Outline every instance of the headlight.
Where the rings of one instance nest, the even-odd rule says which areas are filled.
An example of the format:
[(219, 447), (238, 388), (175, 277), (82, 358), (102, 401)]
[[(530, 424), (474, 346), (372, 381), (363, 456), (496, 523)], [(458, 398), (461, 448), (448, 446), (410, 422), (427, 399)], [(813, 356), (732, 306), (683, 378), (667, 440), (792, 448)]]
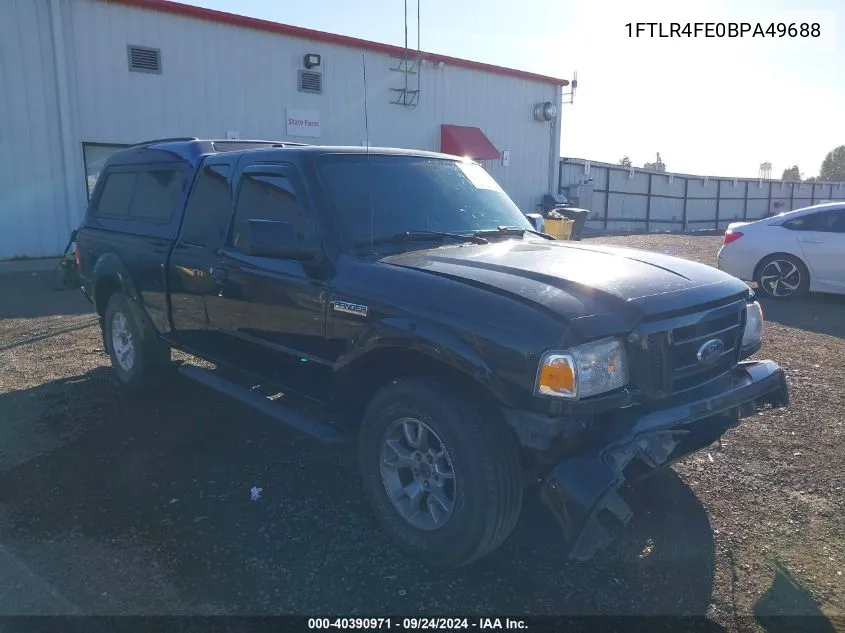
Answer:
[(762, 341), (763, 331), (763, 317), (762, 308), (757, 301), (746, 304), (746, 325), (742, 341), (742, 347), (746, 348), (754, 346)]
[(623, 345), (618, 339), (605, 339), (567, 350), (547, 352), (540, 360), (536, 388), (536, 394), (572, 399), (584, 398), (614, 390), (625, 386), (629, 380), (627, 362)]

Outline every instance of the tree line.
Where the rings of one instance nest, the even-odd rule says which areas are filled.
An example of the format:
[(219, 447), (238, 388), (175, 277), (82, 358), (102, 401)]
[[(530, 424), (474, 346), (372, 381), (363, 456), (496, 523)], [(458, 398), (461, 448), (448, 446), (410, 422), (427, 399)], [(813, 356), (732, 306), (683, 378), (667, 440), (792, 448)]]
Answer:
[(782, 176), (782, 181), (807, 182), (841, 182), (845, 181), (845, 144), (830, 151), (826, 156), (822, 163), (818, 176), (813, 176), (804, 178), (798, 165), (794, 165), (784, 170)]
[[(804, 178), (798, 164), (783, 170), (782, 181), (805, 182), (845, 182), (845, 145), (841, 145), (828, 153), (822, 163), (818, 176)], [(658, 154), (656, 163), (646, 163), (642, 168), (657, 171), (666, 171), (666, 167)], [(629, 169), (633, 166), (630, 158), (626, 155), (617, 163)]]

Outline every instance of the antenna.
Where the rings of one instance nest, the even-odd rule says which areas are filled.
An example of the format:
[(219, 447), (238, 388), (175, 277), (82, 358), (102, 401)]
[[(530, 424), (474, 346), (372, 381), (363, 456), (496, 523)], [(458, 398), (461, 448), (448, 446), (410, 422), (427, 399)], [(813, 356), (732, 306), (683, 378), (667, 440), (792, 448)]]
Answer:
[(374, 250), (374, 210), (372, 193), (371, 165), (369, 147), (370, 149), (368, 118), (368, 100), (367, 89), (366, 66), (366, 53), (362, 53), (362, 70), (363, 80), (364, 102), (365, 141), (366, 145), (367, 183), (370, 211), (370, 224), (371, 254)]
[(368, 116), (367, 84), (366, 71), (366, 56), (365, 52), (362, 56), (363, 83), (364, 101), (364, 112), (365, 134), (365, 142), (368, 154), (369, 152), (369, 139)]

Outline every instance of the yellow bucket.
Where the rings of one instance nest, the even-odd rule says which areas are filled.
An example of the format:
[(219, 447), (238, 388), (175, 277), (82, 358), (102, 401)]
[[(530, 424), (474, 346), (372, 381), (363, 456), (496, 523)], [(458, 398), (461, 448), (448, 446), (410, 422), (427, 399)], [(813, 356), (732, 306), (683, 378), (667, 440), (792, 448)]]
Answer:
[(574, 224), (574, 220), (566, 218), (564, 219), (544, 219), (545, 232), (559, 240), (570, 240), (572, 229)]

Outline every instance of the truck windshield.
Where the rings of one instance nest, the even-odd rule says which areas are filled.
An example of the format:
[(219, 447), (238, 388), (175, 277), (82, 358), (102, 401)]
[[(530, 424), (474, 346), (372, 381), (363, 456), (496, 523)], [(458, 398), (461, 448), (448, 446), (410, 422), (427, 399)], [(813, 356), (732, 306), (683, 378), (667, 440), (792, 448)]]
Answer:
[(383, 243), (396, 234), (410, 232), (431, 232), (463, 234), (505, 226), (522, 228), (530, 231), (533, 227), (516, 205), (489, 174), (477, 164), (455, 160), (408, 156), (355, 154), (351, 155), (327, 155), (320, 158), (319, 171), (323, 185), (335, 209), (346, 237), (354, 244), (368, 244), (371, 239)]

